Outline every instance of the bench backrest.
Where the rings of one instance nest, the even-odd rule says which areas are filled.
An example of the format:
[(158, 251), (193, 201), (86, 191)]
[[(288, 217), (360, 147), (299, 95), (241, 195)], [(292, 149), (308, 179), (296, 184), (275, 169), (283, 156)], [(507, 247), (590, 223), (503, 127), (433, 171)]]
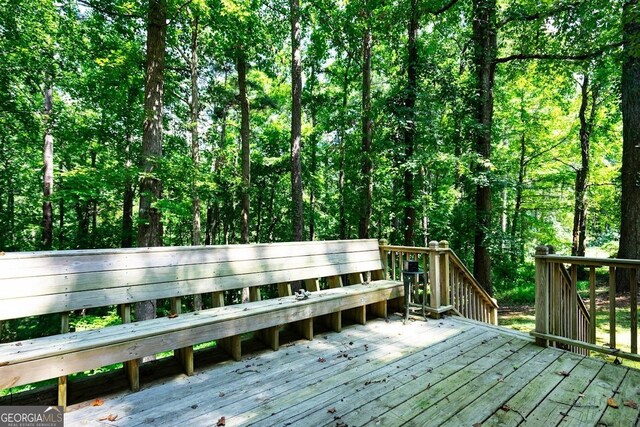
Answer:
[(176, 297), (265, 285), (379, 270), (383, 268), (377, 240), (360, 240), (213, 246), (141, 248), (8, 253), (0, 256), (0, 320), (52, 313), (66, 312), (79, 309), (131, 303), (152, 299)]

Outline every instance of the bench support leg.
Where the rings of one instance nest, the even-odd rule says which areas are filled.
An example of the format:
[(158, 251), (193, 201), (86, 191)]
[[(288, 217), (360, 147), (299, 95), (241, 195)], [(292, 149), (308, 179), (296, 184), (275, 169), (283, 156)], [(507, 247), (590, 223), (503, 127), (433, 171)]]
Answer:
[(194, 359), (193, 346), (189, 346), (181, 349), (181, 360), (184, 371), (187, 376), (193, 375), (194, 371)]
[(353, 311), (354, 320), (357, 324), (364, 325), (366, 324), (366, 305), (363, 306), (354, 308)]
[(254, 335), (268, 347), (275, 351), (279, 350), (279, 327), (277, 326), (275, 327), (271, 327), (260, 330), (255, 332)]
[(380, 318), (387, 318), (387, 301), (383, 301), (371, 304), (371, 307), (372, 313), (376, 316)]
[(314, 333), (313, 332), (313, 318), (305, 319), (299, 321), (294, 324), (299, 334), (303, 337), (308, 340), (313, 340)]
[(329, 328), (335, 332), (341, 332), (342, 326), (342, 314), (339, 310), (338, 312), (328, 314), (328, 324)]
[(223, 350), (231, 356), (235, 361), (239, 361), (241, 358), (241, 335), (236, 335), (230, 337), (224, 338), (217, 341), (221, 348)]
[(63, 376), (58, 378), (58, 406), (62, 406), (66, 411), (67, 403), (67, 388), (68, 380), (67, 376)]
[(125, 361), (125, 366), (130, 387), (133, 392), (140, 390), (139, 369), (139, 359), (133, 359), (135, 360)]

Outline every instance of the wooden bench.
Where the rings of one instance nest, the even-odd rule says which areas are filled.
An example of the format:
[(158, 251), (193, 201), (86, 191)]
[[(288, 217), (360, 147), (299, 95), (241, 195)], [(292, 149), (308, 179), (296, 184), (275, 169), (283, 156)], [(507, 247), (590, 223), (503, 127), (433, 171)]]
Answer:
[[(66, 406), (67, 375), (124, 361), (132, 391), (139, 389), (139, 361), (142, 357), (174, 350), (187, 375), (193, 374), (193, 345), (214, 340), (237, 360), (241, 357), (241, 334), (255, 332), (275, 351), (279, 345), (279, 330), (282, 325), (294, 324), (304, 338), (313, 339), (313, 319), (323, 316), (333, 330), (340, 331), (343, 311), (351, 310), (356, 322), (365, 323), (368, 306), (371, 314), (386, 317), (387, 301), (403, 297), (402, 282), (384, 280), (385, 263), (376, 240), (308, 242), (224, 246), (62, 251), (6, 254), (0, 256), (0, 321), (53, 313), (62, 313), (62, 334), (0, 345), (0, 390), (52, 378), (58, 378), (58, 404)], [(70, 311), (118, 305), (123, 324), (94, 330), (68, 333)], [(131, 303), (170, 297), (172, 310), (176, 315), (133, 323)], [(181, 298), (191, 294), (212, 294), (213, 308), (181, 314)], [(225, 306), (225, 292), (234, 291), (249, 287), (251, 302)], [(293, 281), (302, 281), (311, 295), (302, 301), (290, 294)], [(260, 286), (277, 284), (279, 297), (261, 301)]]

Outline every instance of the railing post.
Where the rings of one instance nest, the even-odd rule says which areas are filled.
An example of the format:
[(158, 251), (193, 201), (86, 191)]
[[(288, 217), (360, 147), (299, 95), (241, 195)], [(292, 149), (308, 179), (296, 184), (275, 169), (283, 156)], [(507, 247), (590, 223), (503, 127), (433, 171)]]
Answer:
[(441, 287), (440, 296), (442, 305), (446, 306), (450, 305), (450, 273), (449, 254), (448, 250), (449, 246), (448, 241), (443, 240), (439, 242), (440, 256), (440, 261), (439, 270)]
[[(535, 294), (535, 314), (536, 318), (535, 322), (536, 332), (543, 334), (549, 334), (549, 270), (547, 267), (547, 260), (541, 257), (548, 255), (549, 251), (548, 246), (541, 246), (536, 247), (535, 270), (535, 283), (536, 287)], [(548, 340), (541, 338), (536, 338), (536, 344), (544, 347), (548, 347)]]
[(385, 246), (389, 243), (386, 239), (380, 239), (379, 241), (380, 253), (380, 257), (382, 264), (382, 277), (378, 278), (374, 278), (374, 280), (388, 280), (389, 278), (388, 265), (388, 255), (386, 251), (380, 247)]
[(439, 258), (438, 247), (438, 241), (431, 241), (429, 244), (429, 273), (430, 289), (431, 293), (430, 298), (430, 306), (435, 309), (439, 309), (441, 305), (440, 284)]

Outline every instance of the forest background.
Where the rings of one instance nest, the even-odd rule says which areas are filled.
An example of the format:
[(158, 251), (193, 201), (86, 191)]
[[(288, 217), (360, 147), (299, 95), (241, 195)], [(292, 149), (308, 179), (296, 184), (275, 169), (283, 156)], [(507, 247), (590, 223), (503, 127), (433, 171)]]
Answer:
[(640, 146), (640, 40), (638, 0), (442, 0), (438, 1), (324, 0), (309, 2), (270, 0), (0, 0), (0, 251), (218, 244), (371, 237), (397, 244), (424, 246), (431, 240), (447, 240), (486, 288), (503, 301), (525, 301), (533, 297), (533, 251), (537, 244), (553, 244), (559, 253), (640, 258), (640, 195), (636, 181), (640, 160), (633, 147)]

